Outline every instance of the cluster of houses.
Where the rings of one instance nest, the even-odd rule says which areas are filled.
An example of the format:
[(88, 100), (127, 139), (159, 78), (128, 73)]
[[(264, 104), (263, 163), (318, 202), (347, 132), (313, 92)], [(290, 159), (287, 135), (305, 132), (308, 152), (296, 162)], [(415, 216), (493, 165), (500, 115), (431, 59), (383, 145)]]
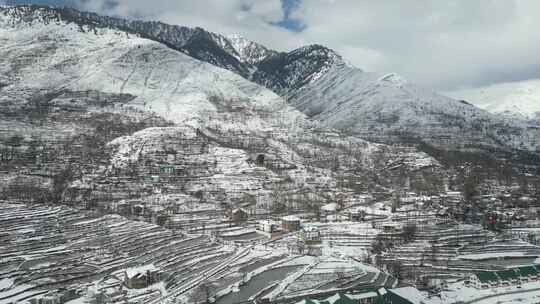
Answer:
[(277, 234), (280, 234), (284, 232), (297, 232), (301, 241), (308, 245), (320, 244), (322, 235), (318, 227), (313, 225), (302, 225), (301, 219), (294, 215), (289, 215), (281, 218), (281, 222), (276, 221), (269, 219), (258, 221), (257, 226), (257, 230), (262, 232), (267, 233), (272, 237)]

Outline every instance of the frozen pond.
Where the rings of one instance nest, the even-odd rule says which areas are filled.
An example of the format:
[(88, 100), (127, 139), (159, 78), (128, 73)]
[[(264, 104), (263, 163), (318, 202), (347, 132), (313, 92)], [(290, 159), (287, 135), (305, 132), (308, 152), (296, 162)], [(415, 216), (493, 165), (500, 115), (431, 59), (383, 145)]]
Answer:
[(262, 290), (268, 287), (273, 283), (283, 280), (287, 276), (291, 274), (301, 268), (303, 266), (287, 266), (285, 267), (281, 267), (268, 270), (254, 277), (248, 282), (242, 286), (238, 292), (230, 293), (218, 299), (216, 303), (219, 304), (233, 304), (245, 301)]

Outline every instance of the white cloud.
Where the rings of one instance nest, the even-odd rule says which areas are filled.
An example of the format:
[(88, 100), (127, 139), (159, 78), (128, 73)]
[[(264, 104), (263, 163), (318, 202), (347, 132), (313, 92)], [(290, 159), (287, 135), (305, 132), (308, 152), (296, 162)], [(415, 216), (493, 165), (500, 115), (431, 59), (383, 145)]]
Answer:
[(79, 9), (97, 12), (103, 14), (114, 15), (149, 20), (157, 20), (172, 24), (194, 27), (198, 26), (214, 32), (225, 34), (240, 34), (251, 40), (259, 42), (271, 48), (282, 50), (289, 50), (301, 46), (304, 41), (285, 29), (270, 25), (271, 23), (284, 19), (280, 0), (200, 0), (188, 1), (166, 0), (113, 0), (117, 4), (112, 8), (104, 4), (112, 0), (86, 0), (79, 5)]
[(414, 81), (438, 88), (450, 88), (460, 86), (471, 86), (504, 80), (509, 77), (522, 78), (540, 75), (540, 57), (536, 55), (540, 52), (540, 32), (536, 30), (540, 25), (540, 18), (535, 17), (540, 10), (540, 2), (534, 0), (526, 1), (497, 1), (493, 0), (477, 1), (400, 1), (336, 0), (310, 0), (303, 2), (301, 10), (297, 11), (297, 16), (306, 22), (308, 26), (302, 35), (307, 42), (317, 41), (330, 46), (343, 54), (355, 64), (368, 70), (387, 71), (395, 71)]

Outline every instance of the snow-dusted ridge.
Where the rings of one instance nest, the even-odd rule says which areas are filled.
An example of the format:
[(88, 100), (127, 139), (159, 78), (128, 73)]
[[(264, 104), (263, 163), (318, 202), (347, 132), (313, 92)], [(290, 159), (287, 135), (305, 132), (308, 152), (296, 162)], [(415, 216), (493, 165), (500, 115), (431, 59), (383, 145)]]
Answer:
[(422, 141), (446, 149), (475, 149), (485, 147), (493, 147), (499, 149), (528, 149), (534, 151), (539, 149), (538, 140), (540, 135), (537, 130), (529, 129), (526, 123), (518, 121), (511, 121), (485, 111), (463, 102), (440, 95), (430, 90), (414, 85), (393, 73), (384, 75), (364, 72), (344, 64), (334, 64), (320, 77), (295, 90), (289, 91), (288, 102), (325, 126), (341, 129), (363, 137), (385, 142), (401, 142), (405, 140)]
[(249, 68), (221, 47), (217, 41), (225, 38), (224, 36), (208, 32), (199, 27), (193, 28), (176, 25), (171, 25), (160, 22), (132, 20), (98, 15), (94, 13), (82, 12), (69, 8), (52, 8), (43, 6), (25, 5), (21, 6), (3, 8), (3, 14), (9, 17), (11, 23), (21, 23), (36, 22), (45, 23), (61, 21), (79, 26), (87, 25), (91, 31), (100, 28), (110, 28), (138, 35), (161, 43), (190, 55), (190, 56), (230, 70), (244, 76), (249, 75)]
[(535, 79), (524, 81), (503, 83), (483, 87), (445, 92), (450, 96), (457, 98), (464, 99), (472, 103), (481, 108), (493, 113), (500, 113), (517, 117), (523, 119), (533, 119), (540, 115), (540, 80)]
[(227, 36), (228, 41), (233, 48), (236, 56), (241, 62), (252, 64), (256, 64), (271, 56), (275, 55), (277, 52), (268, 49), (260, 44), (256, 43), (245, 38), (237, 34), (234, 34)]
[[(175, 51), (162, 44), (114, 29), (106, 28), (93, 29), (89, 25), (77, 26), (73, 23), (56, 20), (47, 9), (39, 9), (33, 12), (37, 19), (17, 18), (8, 18), (6, 13), (0, 13), (0, 38), (3, 42), (1, 73), (9, 78), (18, 80), (3, 89), (5, 97), (17, 95), (22, 89), (61, 88), (75, 91), (96, 90), (111, 93), (127, 93), (137, 97), (131, 104), (144, 109), (156, 112), (171, 121), (184, 122), (200, 117), (207, 118), (209, 113), (216, 112), (215, 98), (228, 100), (231, 106), (239, 107), (249, 111), (262, 111), (278, 115), (290, 115), (293, 120), (299, 113), (293, 114), (294, 110), (286, 105), (281, 98), (269, 90), (252, 83), (229, 71), (196, 60), (180, 52)], [(265, 129), (263, 122), (247, 120), (250, 129)], [(36, 36), (42, 39), (33, 40)]]

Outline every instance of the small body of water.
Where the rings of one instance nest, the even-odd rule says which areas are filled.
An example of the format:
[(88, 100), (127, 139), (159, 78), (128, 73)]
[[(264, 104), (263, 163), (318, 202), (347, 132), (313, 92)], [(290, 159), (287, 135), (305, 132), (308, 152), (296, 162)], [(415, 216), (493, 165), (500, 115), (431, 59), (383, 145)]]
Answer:
[(254, 277), (248, 282), (242, 286), (240, 286), (240, 290), (237, 292), (230, 293), (218, 299), (216, 303), (219, 304), (233, 304), (241, 302), (246, 301), (252, 296), (256, 294), (262, 290), (268, 287), (272, 284), (282, 280), (289, 275), (293, 273), (303, 266), (286, 266), (284, 267), (276, 268), (268, 270)]

